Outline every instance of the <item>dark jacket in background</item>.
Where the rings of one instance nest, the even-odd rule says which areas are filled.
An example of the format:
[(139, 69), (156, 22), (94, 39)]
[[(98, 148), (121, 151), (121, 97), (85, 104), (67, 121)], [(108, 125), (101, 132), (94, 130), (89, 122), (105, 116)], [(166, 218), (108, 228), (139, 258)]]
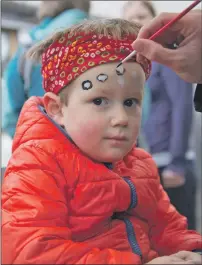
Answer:
[(196, 88), (194, 99), (195, 110), (199, 112), (202, 112), (202, 84), (198, 84)]

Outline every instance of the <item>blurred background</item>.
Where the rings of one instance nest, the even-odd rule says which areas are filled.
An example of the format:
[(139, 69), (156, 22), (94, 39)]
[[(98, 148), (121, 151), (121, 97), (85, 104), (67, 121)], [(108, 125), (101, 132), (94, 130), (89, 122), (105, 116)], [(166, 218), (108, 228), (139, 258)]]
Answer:
[[(29, 42), (29, 37), (28, 32), (37, 22), (36, 12), (39, 5), (41, 1), (17, 1), (1, 0), (1, 14), (2, 18), (1, 29), (1, 37), (2, 71), (9, 60), (12, 56), (16, 50), (19, 42), (24, 43)], [(90, 15), (97, 17), (122, 17), (122, 9), (125, 1), (91, 1), (90, 10)], [(156, 9), (157, 13), (164, 12), (180, 12), (184, 8), (188, 6), (192, 1), (152, 1)]]
[[(7, 65), (17, 50), (19, 45), (27, 45), (30, 41), (30, 35), (27, 33), (38, 23), (36, 14), (40, 1), (14, 1), (2, 0), (1, 3), (1, 63), (1, 77)], [(202, 131), (201, 114), (197, 113), (193, 111), (193, 118), (194, 122), (192, 123), (190, 140), (190, 144), (195, 153), (196, 161), (196, 171), (198, 191), (197, 192), (197, 229), (201, 232), (201, 190), (202, 168), (201, 164), (202, 158)], [(90, 1), (90, 16), (96, 18), (119, 17), (123, 17), (123, 6), (126, 1)], [(161, 12), (180, 12), (193, 1), (151, 1), (155, 7), (157, 14)], [(6, 167), (10, 156), (11, 155), (12, 139), (5, 131), (2, 131), (1, 144), (1, 167)], [(1, 78), (1, 85), (4, 86), (4, 80)], [(2, 102), (6, 96), (2, 93)]]

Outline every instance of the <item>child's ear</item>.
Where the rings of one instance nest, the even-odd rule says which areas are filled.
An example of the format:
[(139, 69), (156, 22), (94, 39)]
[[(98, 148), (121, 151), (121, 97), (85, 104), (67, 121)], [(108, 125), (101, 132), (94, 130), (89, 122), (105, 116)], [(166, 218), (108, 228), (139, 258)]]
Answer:
[(62, 104), (59, 96), (51, 92), (46, 92), (43, 99), (44, 101), (44, 106), (48, 115), (56, 122), (60, 125), (63, 126), (63, 121)]

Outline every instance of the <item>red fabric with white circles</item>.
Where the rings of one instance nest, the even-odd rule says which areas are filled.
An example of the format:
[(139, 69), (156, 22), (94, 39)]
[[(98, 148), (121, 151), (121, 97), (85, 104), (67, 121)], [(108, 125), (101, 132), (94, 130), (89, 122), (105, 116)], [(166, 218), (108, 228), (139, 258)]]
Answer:
[[(98, 35), (94, 34), (90, 35), (80, 34), (74, 35), (67, 34), (51, 44), (42, 55), (42, 66), (43, 86), (46, 92), (50, 91), (56, 94), (58, 94), (62, 88), (66, 86), (77, 77), (89, 69), (95, 66), (106, 63), (115, 62), (119, 62), (122, 60), (133, 51), (131, 45), (134, 40), (134, 35), (121, 40), (116, 40), (109, 36)], [(151, 63), (145, 58), (141, 65), (148, 79), (151, 69)], [(131, 60), (136, 61), (135, 56)]]

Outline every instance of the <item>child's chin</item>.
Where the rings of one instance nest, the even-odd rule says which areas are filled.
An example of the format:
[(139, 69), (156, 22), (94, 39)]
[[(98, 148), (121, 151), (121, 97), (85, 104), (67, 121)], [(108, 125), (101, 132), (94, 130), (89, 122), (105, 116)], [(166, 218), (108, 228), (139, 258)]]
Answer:
[(107, 152), (107, 149), (106, 151), (103, 155), (103, 151), (102, 153), (94, 153), (94, 154), (90, 156), (93, 160), (101, 163), (113, 163), (118, 161), (123, 160), (123, 159), (127, 154), (129, 152), (122, 152), (119, 150), (118, 152), (118, 150), (110, 152)]
[(102, 161), (109, 163), (113, 163), (119, 161), (123, 159), (125, 155), (123, 154), (118, 154), (114, 155), (111, 155), (103, 157)]

